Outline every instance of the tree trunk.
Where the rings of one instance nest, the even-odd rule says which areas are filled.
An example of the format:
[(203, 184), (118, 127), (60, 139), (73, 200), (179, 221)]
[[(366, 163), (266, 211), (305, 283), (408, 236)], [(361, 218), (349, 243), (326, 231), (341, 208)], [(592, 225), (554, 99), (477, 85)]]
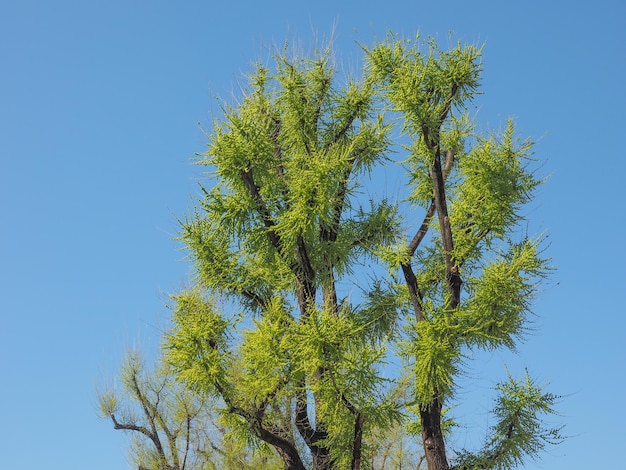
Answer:
[(428, 470), (450, 470), (446, 456), (445, 445), (441, 428), (441, 405), (437, 397), (430, 404), (420, 410), (420, 415), (422, 426), (422, 435), (423, 443)]
[(353, 457), (351, 466), (352, 470), (360, 470), (361, 466), (362, 447), (363, 427), (363, 423), (365, 422), (365, 418), (358, 412), (355, 421), (355, 425), (353, 447)]

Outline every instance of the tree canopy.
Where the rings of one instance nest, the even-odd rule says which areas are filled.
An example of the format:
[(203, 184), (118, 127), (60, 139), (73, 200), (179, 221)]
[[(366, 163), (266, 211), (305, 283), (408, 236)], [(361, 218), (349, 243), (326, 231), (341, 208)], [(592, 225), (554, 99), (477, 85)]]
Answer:
[[(557, 398), (528, 377), (508, 377), (495, 387), (499, 393), (494, 408), (495, 423), (481, 450), (449, 449), (444, 440), (452, 425), (445, 409), (453, 403), (470, 350), (513, 348), (527, 330), (533, 297), (550, 268), (542, 251), (543, 238), (526, 233), (523, 209), (543, 180), (532, 169), (532, 140), (518, 136), (511, 119), (500, 132), (480, 132), (472, 105), (479, 92), (482, 48), (460, 43), (444, 51), (432, 40), (409, 40), (391, 36), (363, 51), (363, 66), (357, 77), (340, 74), (330, 47), (307, 56), (292, 55), (288, 47), (276, 54), (273, 65), (255, 65), (239, 102), (223, 103), (209, 134), (208, 149), (195, 160), (210, 174), (189, 214), (181, 220), (181, 238), (194, 270), (193, 286), (172, 296), (173, 324), (164, 341), (165, 360), (180, 384), (216, 400), (220, 422), (245, 445), (273, 447), (287, 469), (361, 469), (374, 465), (381, 441), (399, 429), (420, 444), (428, 469), (511, 469), (560, 439), (559, 430), (544, 426), (542, 418), (552, 412)], [(403, 195), (384, 194), (385, 174), (402, 179)]]

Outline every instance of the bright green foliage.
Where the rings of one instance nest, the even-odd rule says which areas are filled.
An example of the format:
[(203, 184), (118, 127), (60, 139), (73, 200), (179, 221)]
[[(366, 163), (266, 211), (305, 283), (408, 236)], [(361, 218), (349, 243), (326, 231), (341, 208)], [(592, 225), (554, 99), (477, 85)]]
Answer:
[(504, 470), (523, 464), (526, 455), (534, 456), (543, 451), (547, 444), (558, 444), (562, 439), (559, 428), (546, 429), (541, 421), (543, 416), (556, 413), (553, 407), (558, 398), (553, 394), (546, 392), (533, 381), (528, 375), (522, 380), (517, 380), (509, 376), (507, 381), (500, 384), (496, 387), (501, 394), (498, 398), (494, 412), (497, 421), (491, 430), (491, 434), (484, 449), (475, 454), (467, 451), (460, 452), (458, 469), (485, 469)]
[[(355, 261), (397, 236), (396, 206), (383, 199), (362, 207), (353, 196), (361, 177), (387, 158), (389, 124), (373, 108), (375, 97), (370, 83), (350, 80), (338, 87), (327, 51), (313, 60), (290, 60), (281, 55), (274, 71), (259, 66), (250, 80), (251, 88), (237, 108), (224, 106), (224, 119), (216, 122), (208, 151), (197, 163), (212, 167), (217, 183), (207, 191), (195, 212), (183, 222), (182, 236), (196, 267), (198, 287), (216, 297), (238, 302), (248, 319), (240, 324), (220, 319), (218, 311), (196, 290), (175, 298), (174, 328), (167, 341), (168, 359), (185, 383), (219, 394), (226, 403), (225, 414), (252, 429), (252, 437), (274, 445), (282, 444), (281, 452), (297, 452), (298, 443), (293, 433), (294, 423), (307, 447), (324, 445), (314, 462), (350, 466), (355, 424), (366, 413), (369, 429), (399, 419), (399, 411), (382, 400), (388, 385), (378, 372), (387, 351), (384, 342), (395, 324), (396, 304), (380, 314), (382, 296), (372, 296), (372, 302), (354, 306), (347, 298), (339, 300), (335, 280), (353, 273)], [(294, 398), (300, 418), (294, 422), (292, 406)], [(232, 344), (223, 343), (230, 334), (238, 339)]]
[[(484, 137), (476, 133), (468, 108), (477, 91), (480, 68), (480, 49), (459, 44), (449, 51), (441, 51), (430, 41), (427, 53), (409, 41), (390, 39), (368, 51), (368, 68), (402, 123), (403, 133), (411, 143), (404, 145), (409, 154), (405, 161), (410, 177), (410, 201), (427, 209), (421, 227), (395, 262), (388, 255), (384, 259), (393, 266), (401, 265), (415, 318), (407, 323), (408, 338), (403, 341), (402, 353), (411, 367), (415, 396), (422, 419), (441, 418), (441, 406), (453, 397), (457, 377), (462, 367), (466, 348), (514, 348), (516, 339), (523, 335), (532, 298), (547, 270), (547, 260), (540, 258), (540, 239), (532, 240), (523, 235), (518, 239), (523, 206), (531, 200), (533, 191), (540, 182), (528, 168), (532, 146), (531, 141), (517, 139), (512, 120), (501, 135), (493, 134)], [(536, 455), (546, 434), (540, 433), (532, 446), (506, 441), (519, 452), (514, 458), (503, 459), (504, 453), (491, 453), (491, 464), (509, 468), (522, 462), (523, 455)], [(439, 440), (428, 459), (429, 468), (446, 468), (443, 442)], [(430, 429), (423, 428), (423, 439), (437, 440), (441, 434), (429, 420)], [(529, 407), (535, 413), (555, 397), (546, 394)], [(501, 386), (502, 400), (506, 401), (511, 389)]]
[(468, 277), (467, 282), (471, 295), (459, 309), (457, 316), (459, 320), (459, 339), (468, 344), (493, 349), (503, 346), (513, 349), (515, 345), (515, 339), (523, 334), (534, 292), (537, 288), (537, 283), (545, 274), (546, 260), (540, 258), (536, 241), (525, 240), (519, 243), (509, 245), (506, 253), (498, 255), (483, 268), (479, 276)]
[(182, 380), (186, 382), (194, 389), (210, 389), (213, 384), (224, 384), (227, 355), (220, 353), (226, 343), (226, 330), (229, 324), (214, 309), (211, 304), (196, 292), (184, 292), (174, 297), (175, 304), (174, 319), (175, 327), (168, 336), (168, 361), (174, 365), (174, 370)]
[[(181, 237), (196, 271), (195, 287), (173, 297), (174, 325), (166, 340), (166, 357), (180, 379), (194, 390), (221, 398), (220, 421), (247, 445), (273, 447), (289, 469), (367, 468), (385, 446), (372, 445), (374, 436), (404, 428), (420, 429), (430, 470), (449, 468), (442, 435), (451, 426), (443, 411), (452, 400), (469, 348), (512, 348), (525, 331), (533, 295), (549, 267), (541, 255), (541, 239), (531, 239), (520, 231), (524, 207), (541, 181), (529, 170), (532, 142), (518, 138), (511, 120), (502, 133), (479, 134), (469, 109), (479, 89), (481, 48), (461, 44), (443, 51), (432, 41), (414, 43), (392, 37), (365, 52), (363, 77), (339, 80), (328, 49), (308, 59), (279, 54), (274, 67), (257, 66), (250, 77), (250, 85), (238, 105), (225, 105), (211, 132), (208, 150), (196, 162), (209, 170), (213, 180), (182, 225)], [(535, 456), (552, 434), (544, 432), (536, 416), (550, 412), (555, 396), (538, 393), (533, 384), (523, 386), (512, 380), (498, 387), (502, 395), (495, 414), (505, 427), (515, 420), (515, 434), (496, 429), (484, 452), (470, 458), (473, 468), (513, 468), (526, 455)], [(395, 154), (407, 172), (406, 198), (397, 202), (378, 195), (366, 201), (369, 177), (374, 180)], [(386, 373), (390, 363), (401, 370), (396, 374)]]
[(415, 400), (421, 405), (428, 403), (434, 395), (450, 396), (453, 389), (458, 364), (461, 354), (459, 349), (453, 342), (454, 337), (449, 333), (446, 316), (442, 314), (436, 314), (432, 320), (412, 323), (415, 329), (408, 341), (412, 348), (404, 353), (415, 359), (412, 373), (414, 385)]
[(406, 162), (409, 172), (412, 192), (409, 200), (427, 206), (433, 196), (433, 188), (429, 170), (434, 156), (434, 147), (459, 153), (464, 151), (464, 138), (469, 137), (474, 127), (467, 113), (456, 116), (449, 114), (452, 107), (465, 108), (477, 89), (480, 70), (480, 48), (459, 45), (450, 51), (440, 51), (432, 39), (426, 52), (421, 51), (418, 44), (391, 38), (389, 42), (373, 47), (367, 54), (372, 80), (382, 84), (392, 109), (401, 116), (403, 132), (413, 140), (406, 148), (410, 153)]

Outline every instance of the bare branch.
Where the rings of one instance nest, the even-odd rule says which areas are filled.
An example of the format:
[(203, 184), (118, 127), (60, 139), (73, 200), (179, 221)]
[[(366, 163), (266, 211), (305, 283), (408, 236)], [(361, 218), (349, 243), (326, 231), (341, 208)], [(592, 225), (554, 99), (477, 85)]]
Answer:
[(154, 441), (152, 432), (146, 428), (132, 423), (119, 423), (116, 418), (113, 412), (110, 416), (113, 423), (114, 429), (119, 430), (129, 430), (139, 432)]
[(155, 411), (152, 405), (140, 389), (137, 378), (136, 371), (132, 371), (131, 384), (134, 393), (140, 402), (146, 418), (151, 428), (150, 438), (153, 442), (159, 455), (163, 458), (165, 458), (164, 450), (157, 431), (154, 415)]

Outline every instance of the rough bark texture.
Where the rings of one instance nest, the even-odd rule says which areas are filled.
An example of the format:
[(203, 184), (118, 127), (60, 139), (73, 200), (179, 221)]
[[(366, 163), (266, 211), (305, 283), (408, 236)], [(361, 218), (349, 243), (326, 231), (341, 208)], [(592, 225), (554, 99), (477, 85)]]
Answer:
[(426, 460), (429, 470), (449, 470), (449, 468), (441, 426), (441, 405), (438, 399), (435, 398), (429, 405), (420, 410), (420, 415), (422, 426), (422, 436)]

